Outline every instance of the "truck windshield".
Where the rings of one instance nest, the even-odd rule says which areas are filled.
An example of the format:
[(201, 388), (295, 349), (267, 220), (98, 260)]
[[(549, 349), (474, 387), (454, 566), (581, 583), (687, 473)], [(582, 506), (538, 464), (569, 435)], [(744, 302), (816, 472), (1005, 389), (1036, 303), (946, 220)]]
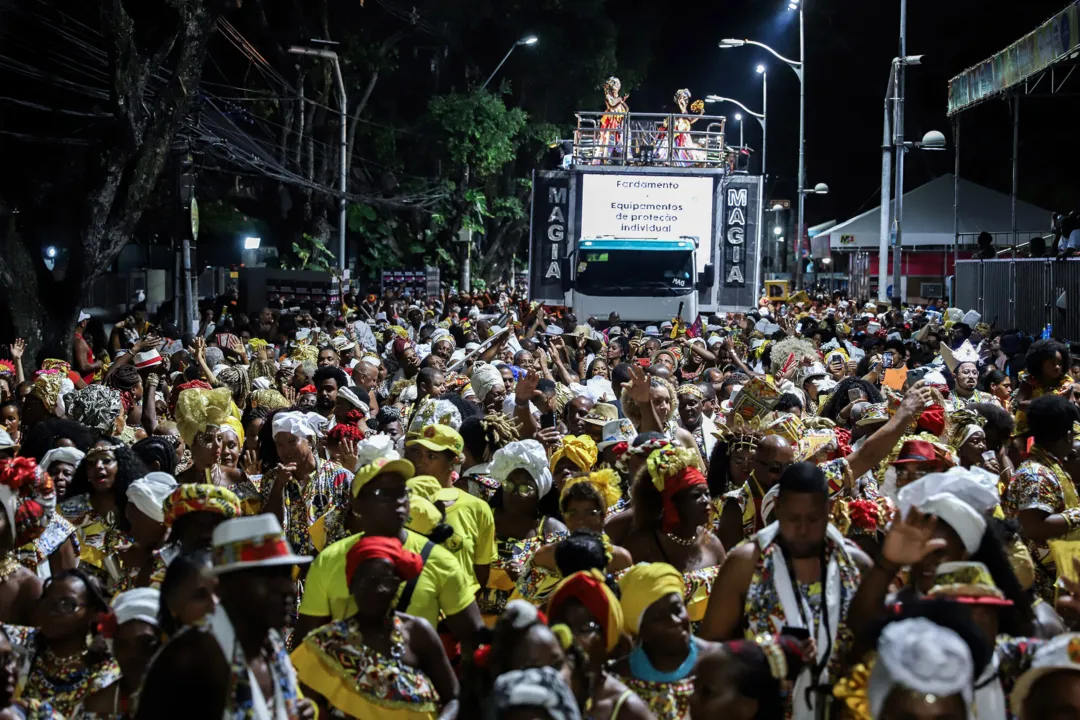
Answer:
[(694, 291), (694, 253), (684, 250), (619, 250), (584, 250), (578, 256), (575, 290), (583, 294), (595, 296), (642, 296), (669, 297), (686, 295)]

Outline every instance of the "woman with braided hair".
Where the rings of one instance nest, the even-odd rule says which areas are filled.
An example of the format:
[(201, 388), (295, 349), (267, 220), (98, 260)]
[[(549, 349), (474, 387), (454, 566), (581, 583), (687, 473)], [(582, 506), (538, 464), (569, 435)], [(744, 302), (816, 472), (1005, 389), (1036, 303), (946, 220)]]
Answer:
[(490, 413), (482, 417), (465, 419), (459, 431), (464, 443), (464, 456), (463, 469), (457, 483), (458, 487), (483, 500), (490, 502), (500, 487), (500, 483), (491, 474), (491, 462), (495, 452), (510, 443), (519, 439), (519, 435), (516, 423), (513, 419), (502, 413)]
[(115, 364), (106, 378), (107, 385), (119, 391), (126, 413), (127, 425), (138, 426), (141, 419), (141, 404), (143, 397), (143, 382), (138, 370), (132, 363)]

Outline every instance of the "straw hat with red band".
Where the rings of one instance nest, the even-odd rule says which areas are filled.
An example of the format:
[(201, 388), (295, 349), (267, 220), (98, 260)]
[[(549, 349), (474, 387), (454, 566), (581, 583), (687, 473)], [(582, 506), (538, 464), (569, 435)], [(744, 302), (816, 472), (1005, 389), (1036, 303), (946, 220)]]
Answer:
[(240, 517), (223, 522), (214, 529), (212, 537), (212, 566), (209, 573), (215, 575), (257, 568), (302, 565), (312, 562), (312, 557), (295, 555), (284, 535), (279, 520), (272, 514), (267, 513), (259, 515)]
[(373, 559), (383, 559), (389, 561), (402, 581), (407, 582), (418, 577), (425, 565), (421, 556), (404, 548), (398, 538), (392, 537), (365, 536), (351, 547), (346, 558), (346, 581), (351, 587), (356, 570), (363, 562)]
[(144, 352), (137, 353), (133, 358), (136, 369), (147, 369), (162, 364), (162, 358), (157, 349), (151, 349)]
[(664, 532), (670, 532), (680, 523), (680, 517), (673, 499), (678, 492), (696, 485), (707, 483), (706, 478), (697, 467), (695, 453), (686, 448), (670, 445), (651, 453), (646, 464), (649, 475), (655, 488), (660, 492), (663, 502), (663, 511), (662, 528)]
[(581, 603), (595, 619), (603, 631), (608, 652), (615, 648), (619, 641), (621, 630), (624, 622), (621, 604), (604, 580), (603, 576), (596, 568), (572, 574), (559, 583), (550, 596), (547, 607), (547, 617), (554, 617), (567, 600), (574, 599)]
[(966, 604), (1008, 607), (1014, 605), (1013, 601), (1006, 598), (1004, 594), (996, 585), (987, 567), (981, 562), (947, 562), (938, 566), (936, 573), (935, 584), (927, 594), (930, 599), (945, 599)]

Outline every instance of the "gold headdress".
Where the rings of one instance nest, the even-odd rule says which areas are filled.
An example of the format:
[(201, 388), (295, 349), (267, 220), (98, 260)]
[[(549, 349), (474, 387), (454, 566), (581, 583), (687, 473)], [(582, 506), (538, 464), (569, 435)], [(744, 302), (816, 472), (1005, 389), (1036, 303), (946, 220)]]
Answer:
[(224, 387), (212, 390), (198, 389), (183, 390), (179, 395), (175, 411), (175, 418), (179, 432), (185, 443), (190, 445), (198, 434), (206, 431), (208, 426), (222, 426), (227, 418), (234, 414), (235, 408), (230, 390)]

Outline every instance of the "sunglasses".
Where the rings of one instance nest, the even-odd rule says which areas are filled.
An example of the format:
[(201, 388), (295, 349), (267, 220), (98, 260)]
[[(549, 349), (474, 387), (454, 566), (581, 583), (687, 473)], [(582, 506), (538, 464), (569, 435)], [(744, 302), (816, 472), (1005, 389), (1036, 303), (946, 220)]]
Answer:
[(522, 497), (527, 497), (537, 493), (537, 489), (533, 484), (529, 483), (516, 484), (511, 482), (504, 482), (503, 487), (506, 491)]

